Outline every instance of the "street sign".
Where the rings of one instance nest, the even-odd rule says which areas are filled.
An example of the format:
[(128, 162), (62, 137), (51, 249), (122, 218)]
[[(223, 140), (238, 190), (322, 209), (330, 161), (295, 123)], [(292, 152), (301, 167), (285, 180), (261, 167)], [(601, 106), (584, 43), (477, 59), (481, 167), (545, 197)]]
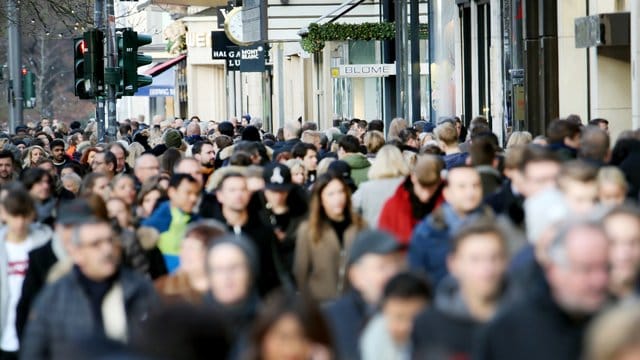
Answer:
[(267, 0), (244, 0), (242, 8), (243, 38), (244, 41), (249, 42), (263, 42), (267, 40), (267, 7), (268, 9)]
[(241, 64), (241, 48), (237, 46), (228, 46), (226, 53), (227, 53), (226, 62), (227, 66), (226, 67), (227, 71), (239, 71)]
[(396, 74), (396, 64), (352, 64), (350, 65), (342, 65), (331, 68), (331, 75), (335, 78), (359, 78), (382, 77), (388, 77)]
[(212, 60), (227, 60), (227, 48), (234, 45), (228, 38), (224, 31), (211, 31), (212, 43)]
[(263, 45), (251, 45), (253, 46), (241, 47), (241, 53), (240, 72), (265, 72), (265, 49)]

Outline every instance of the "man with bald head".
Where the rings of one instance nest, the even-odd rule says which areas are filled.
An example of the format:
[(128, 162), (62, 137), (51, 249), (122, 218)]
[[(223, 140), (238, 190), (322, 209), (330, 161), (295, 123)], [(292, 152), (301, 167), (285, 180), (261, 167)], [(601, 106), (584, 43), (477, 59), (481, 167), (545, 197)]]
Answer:
[(160, 165), (159, 161), (155, 155), (149, 154), (144, 154), (136, 160), (134, 167), (134, 174), (138, 182), (141, 184), (145, 182), (148, 179), (159, 174), (160, 172)]
[(487, 216), (492, 216), (491, 209), (481, 206), (483, 195), (480, 175), (473, 167), (454, 167), (448, 171), (443, 192), (445, 203), (433, 212), (415, 228), (410, 242), (408, 257), (411, 268), (420, 271), (427, 272), (434, 287), (448, 274), (446, 261), (451, 248), (451, 240), (455, 231), (463, 224)]

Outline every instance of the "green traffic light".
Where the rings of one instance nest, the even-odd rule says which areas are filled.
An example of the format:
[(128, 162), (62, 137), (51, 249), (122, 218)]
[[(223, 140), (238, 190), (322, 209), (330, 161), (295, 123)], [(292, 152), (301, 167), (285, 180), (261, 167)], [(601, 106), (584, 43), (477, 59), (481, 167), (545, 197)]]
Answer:
[(151, 64), (152, 58), (139, 52), (138, 48), (145, 45), (151, 44), (152, 40), (151, 36), (146, 34), (140, 34), (130, 29), (125, 29), (119, 36), (117, 41), (118, 47), (118, 65), (122, 72), (122, 78), (119, 91), (126, 96), (131, 96), (135, 94), (140, 87), (151, 85), (152, 80), (151, 76), (141, 75), (138, 74), (138, 67)]

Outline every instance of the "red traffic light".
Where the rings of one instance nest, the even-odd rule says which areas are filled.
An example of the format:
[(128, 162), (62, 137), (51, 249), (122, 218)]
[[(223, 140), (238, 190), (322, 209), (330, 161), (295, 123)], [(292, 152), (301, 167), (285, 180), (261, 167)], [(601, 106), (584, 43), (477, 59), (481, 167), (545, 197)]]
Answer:
[(25, 68), (22, 68), (21, 72), (23, 76), (26, 76), (28, 72), (29, 71)]
[(88, 50), (88, 48), (87, 44), (85, 40), (81, 39), (76, 42), (76, 51), (84, 55)]

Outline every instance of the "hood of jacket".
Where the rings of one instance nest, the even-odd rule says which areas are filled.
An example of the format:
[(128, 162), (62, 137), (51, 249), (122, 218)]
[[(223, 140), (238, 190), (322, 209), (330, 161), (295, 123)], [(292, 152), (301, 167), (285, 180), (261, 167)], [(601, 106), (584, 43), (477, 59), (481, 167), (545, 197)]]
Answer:
[(371, 164), (365, 155), (357, 153), (358, 154), (351, 154), (347, 155), (342, 159), (341, 160), (345, 161), (351, 168), (352, 170), (363, 169), (367, 168), (371, 166)]

